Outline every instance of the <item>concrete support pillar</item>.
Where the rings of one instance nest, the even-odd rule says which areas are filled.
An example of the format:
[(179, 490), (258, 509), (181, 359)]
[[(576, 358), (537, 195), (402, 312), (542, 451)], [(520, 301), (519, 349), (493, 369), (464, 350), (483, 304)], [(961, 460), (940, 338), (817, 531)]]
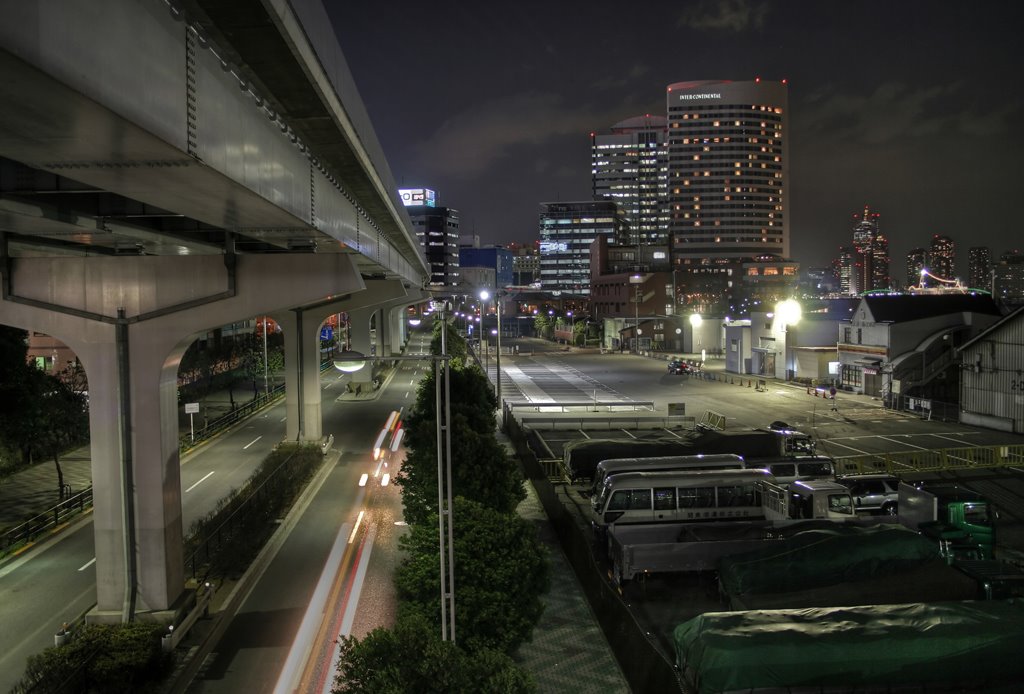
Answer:
[[(380, 356), (377, 342), (380, 332), (380, 320), (379, 309), (374, 307), (348, 311), (351, 330), (351, 347), (353, 351), (358, 352), (366, 356)], [(351, 383), (365, 387), (371, 382), (373, 375), (373, 363), (367, 363), (365, 367), (351, 374)]]
[(384, 356), (399, 354), (406, 340), (406, 323), (405, 319), (407, 303), (403, 303), (383, 309), (383, 352)]
[(319, 442), (322, 436), (322, 406), (319, 379), (320, 375), (319, 336), (321, 319), (317, 320), (316, 315), (299, 310), (276, 313), (271, 317), (281, 326), (285, 341), (285, 352), (286, 432), (286, 441)]
[[(239, 256), (234, 263), (218, 256), (56, 258), (13, 258), (0, 303), (0, 323), (49, 334), (71, 347), (83, 363), (90, 384), (90, 422), (97, 588), (97, 606), (91, 617), (98, 621), (118, 621), (134, 615), (167, 622), (184, 595), (184, 559), (178, 438), (177, 373), (182, 355), (198, 334), (246, 317), (283, 312), (284, 308), (323, 303), (323, 296), (349, 296), (366, 288), (349, 256), (255, 256)], [(316, 385), (315, 428), (319, 432), (319, 389)], [(315, 332), (306, 334), (315, 353)]]

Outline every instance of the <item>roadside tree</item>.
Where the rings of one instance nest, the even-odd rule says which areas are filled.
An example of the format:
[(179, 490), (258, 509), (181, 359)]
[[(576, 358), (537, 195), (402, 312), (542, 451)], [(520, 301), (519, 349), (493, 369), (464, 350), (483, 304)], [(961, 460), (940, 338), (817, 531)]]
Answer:
[[(523, 478), (518, 466), (495, 437), (495, 417), (496, 403), (490, 384), (479, 369), (475, 365), (462, 368), (452, 368), (449, 377), (451, 396), (452, 485), (455, 493), (504, 513), (511, 512), (524, 497)], [(434, 373), (430, 372), (422, 381), (418, 391), (417, 401), (406, 421), (405, 442), (409, 451), (395, 482), (402, 487), (405, 518), (411, 524), (426, 522), (428, 516), (437, 511), (437, 446), (435, 408)]]
[(469, 653), (450, 641), (441, 641), (436, 628), (417, 613), (401, 613), (393, 629), (376, 628), (362, 639), (343, 637), (340, 642), (340, 656), (332, 694), (404, 694), (408, 692), (421, 692), (427, 694), (476, 694), (480, 692), (498, 692), (506, 694), (525, 694), (535, 691), (532, 679), (507, 656), (497, 651), (485, 650)]
[[(532, 631), (544, 610), (540, 596), (549, 589), (549, 568), (547, 556), (532, 524), (514, 513), (502, 513), (457, 496), (454, 502), (453, 544), (457, 606), (455, 612), (457, 641), (468, 650), (494, 649), (510, 654), (532, 637)], [(404, 607), (422, 613), (432, 625), (441, 623), (437, 520), (436, 514), (428, 523), (412, 526), (409, 534), (401, 538), (400, 544), (409, 553), (395, 574), (395, 583)]]

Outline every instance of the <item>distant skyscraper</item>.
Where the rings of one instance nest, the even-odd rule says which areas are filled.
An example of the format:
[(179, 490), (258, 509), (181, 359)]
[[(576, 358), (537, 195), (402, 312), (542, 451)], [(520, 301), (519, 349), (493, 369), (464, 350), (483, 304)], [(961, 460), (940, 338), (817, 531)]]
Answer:
[(1014, 250), (1002, 254), (998, 263), (994, 265), (995, 275), (995, 296), (1003, 300), (1019, 301), (1024, 298), (1024, 253), (1018, 250)]
[(854, 295), (861, 293), (860, 281), (862, 274), (860, 270), (860, 254), (852, 247), (842, 247), (836, 262), (838, 273), (840, 293)]
[(597, 201), (561, 202), (541, 203), (540, 222), (540, 277), (541, 289), (547, 291), (559, 291), (579, 295), (588, 295), (590, 291), (590, 246), (598, 235), (608, 236), (610, 241), (619, 243), (628, 236), (628, 226), (619, 205), (612, 200)]
[(955, 244), (953, 240), (946, 236), (936, 234), (932, 238), (928, 261), (928, 269), (931, 274), (950, 280), (955, 279)]
[(990, 251), (987, 246), (977, 246), (969, 248), (968, 253), (968, 285), (973, 288), (991, 290), (991, 271), (992, 267)]
[(860, 256), (860, 278), (858, 284), (862, 291), (878, 289), (886, 289), (890, 287), (889, 267), (890, 263), (887, 238), (879, 230), (878, 219), (880, 215), (875, 212), (871, 212), (869, 207), (865, 206), (863, 212), (854, 214), (856, 222), (853, 231), (853, 247)]
[(459, 219), (458, 212), (452, 208), (435, 206), (437, 196), (433, 190), (422, 189), (401, 189), (399, 193), (408, 213), (418, 240), (422, 248), (431, 271), (430, 284), (434, 286), (451, 286), (459, 283)]
[(631, 244), (663, 245), (667, 243), (668, 220), (666, 202), (667, 159), (666, 144), (666, 119), (661, 116), (644, 115), (624, 120), (612, 126), (609, 133), (591, 133), (592, 185), (594, 199), (607, 198), (619, 203), (630, 225), (630, 236), (626, 242)]
[(922, 284), (921, 270), (928, 266), (928, 253), (926, 249), (918, 247), (911, 250), (907, 253), (905, 266), (906, 272), (906, 283), (908, 287), (913, 286), (917, 286)]
[(680, 82), (667, 86), (669, 235), (674, 263), (684, 258), (744, 258), (770, 255), (789, 256), (789, 214), (786, 190), (788, 175), (787, 87), (784, 82), (755, 81), (747, 82), (711, 81)]

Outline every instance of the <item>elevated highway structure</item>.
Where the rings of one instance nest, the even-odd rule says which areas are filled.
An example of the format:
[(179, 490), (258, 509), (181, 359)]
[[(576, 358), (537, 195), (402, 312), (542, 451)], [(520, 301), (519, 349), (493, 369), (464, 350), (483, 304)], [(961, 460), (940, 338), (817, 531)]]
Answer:
[(321, 437), (318, 331), (325, 316), (347, 310), (360, 317), (360, 327), (375, 318), (384, 348), (401, 345), (403, 308), (419, 300), (429, 273), (372, 127), (319, 0), (142, 0), (92, 3), (63, 0), (40, 3), (0, 0), (0, 323), (49, 334), (65, 342), (81, 359), (89, 379), (98, 589), (95, 620), (128, 620), (138, 613), (167, 616), (179, 606), (184, 593), (176, 386), (179, 360), (197, 335), (236, 320), (269, 314), (286, 330), (288, 438), (315, 442)]

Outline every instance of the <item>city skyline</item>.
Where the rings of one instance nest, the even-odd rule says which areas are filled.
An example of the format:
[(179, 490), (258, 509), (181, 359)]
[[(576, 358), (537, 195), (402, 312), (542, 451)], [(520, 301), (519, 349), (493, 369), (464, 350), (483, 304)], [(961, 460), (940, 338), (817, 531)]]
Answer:
[[(664, 90), (671, 83), (688, 80), (788, 79), (791, 156), (791, 256), (805, 267), (826, 265), (849, 240), (849, 213), (868, 205), (879, 211), (894, 260), (938, 234), (952, 237), (959, 247), (988, 244), (995, 256), (1014, 247), (1012, 158), (1003, 155), (1024, 145), (1024, 136), (1011, 125), (1024, 111), (1021, 95), (1005, 87), (1005, 77), (1019, 61), (1011, 33), (1024, 12), (1009, 2), (987, 2), (982, 13), (962, 3), (913, 1), (895, 5), (869, 0), (852, 6), (799, 0), (785, 2), (724, 1), (645, 5), (645, 17), (624, 22), (618, 5), (570, 3), (479, 7), (470, 12), (450, 2), (396, 8), (382, 3), (342, 8), (328, 5), (342, 47), (399, 186), (434, 188), (441, 203), (461, 210), (464, 233), (477, 234), (483, 243), (531, 242), (537, 240), (540, 202), (590, 200), (590, 133), (638, 115), (664, 115)], [(959, 257), (957, 271), (966, 274), (965, 258)]]

